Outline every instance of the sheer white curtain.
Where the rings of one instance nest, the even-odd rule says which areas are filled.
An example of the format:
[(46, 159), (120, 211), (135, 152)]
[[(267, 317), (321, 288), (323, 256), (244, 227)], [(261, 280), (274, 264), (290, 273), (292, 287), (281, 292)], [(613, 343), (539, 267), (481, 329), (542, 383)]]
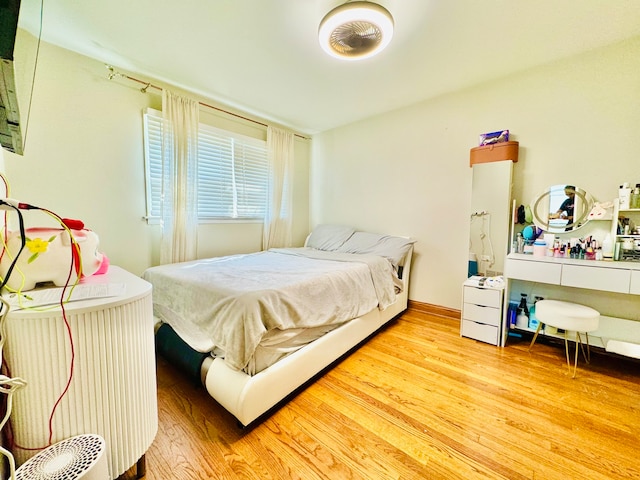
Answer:
[(269, 126), (267, 132), (267, 145), (270, 171), (269, 192), (263, 230), (263, 250), (274, 247), (291, 247), (292, 215), (293, 166), (294, 158), (294, 133)]
[(161, 264), (180, 262), (196, 259), (197, 248), (197, 174), (199, 107), (198, 102), (175, 94), (165, 89), (163, 93), (162, 105), (163, 117), (162, 174), (162, 234), (160, 258)]

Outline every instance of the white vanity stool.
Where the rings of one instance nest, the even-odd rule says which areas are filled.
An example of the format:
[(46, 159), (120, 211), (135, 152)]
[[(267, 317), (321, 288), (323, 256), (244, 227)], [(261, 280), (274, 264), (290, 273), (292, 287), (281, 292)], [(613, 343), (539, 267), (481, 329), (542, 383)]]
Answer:
[[(567, 362), (570, 369), (568, 339), (568, 331), (576, 331), (576, 346), (573, 375), (572, 378), (575, 378), (577, 366), (578, 352), (578, 343), (582, 351), (583, 355), (588, 364), (590, 360), (588, 333), (597, 330), (599, 325), (600, 313), (592, 308), (582, 305), (564, 301), (550, 300), (541, 300), (536, 303), (536, 316), (539, 321), (535, 334), (529, 347), (529, 351), (532, 348), (536, 340), (542, 324), (558, 328), (564, 330), (564, 337)], [(586, 334), (587, 354), (585, 353), (580, 334), (582, 332)]]

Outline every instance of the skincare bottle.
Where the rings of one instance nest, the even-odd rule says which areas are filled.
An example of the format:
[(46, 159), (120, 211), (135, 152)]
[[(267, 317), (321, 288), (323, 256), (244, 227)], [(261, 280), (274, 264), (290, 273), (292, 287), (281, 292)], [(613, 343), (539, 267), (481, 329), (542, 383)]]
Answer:
[(534, 240), (533, 249), (533, 255), (536, 256), (545, 257), (547, 248), (546, 243), (543, 238), (541, 238)]
[(524, 238), (520, 232), (518, 232), (517, 235), (517, 253), (524, 253)]
[(536, 304), (539, 300), (543, 300), (543, 297), (539, 296), (535, 296), (534, 304), (532, 306), (530, 310), (528, 327), (531, 329), (536, 330), (538, 326), (539, 322), (537, 318), (536, 317)]
[(619, 208), (624, 210), (630, 208), (630, 202), (631, 190), (628, 182), (626, 182), (620, 186), (619, 191)]
[(518, 304), (514, 302), (509, 302), (508, 312), (509, 328), (513, 328), (516, 326), (516, 322), (518, 310)]
[(630, 208), (635, 209), (636, 209), (640, 208), (640, 184), (636, 184), (636, 186), (631, 194), (630, 201)]

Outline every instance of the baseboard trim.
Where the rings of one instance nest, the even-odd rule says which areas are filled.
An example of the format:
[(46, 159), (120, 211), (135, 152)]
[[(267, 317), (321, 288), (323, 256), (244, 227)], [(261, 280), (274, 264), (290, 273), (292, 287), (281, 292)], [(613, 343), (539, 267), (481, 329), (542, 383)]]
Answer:
[(417, 311), (433, 315), (451, 318), (461, 319), (461, 311), (459, 310), (428, 303), (420, 302), (412, 300), (408, 300), (408, 307)]

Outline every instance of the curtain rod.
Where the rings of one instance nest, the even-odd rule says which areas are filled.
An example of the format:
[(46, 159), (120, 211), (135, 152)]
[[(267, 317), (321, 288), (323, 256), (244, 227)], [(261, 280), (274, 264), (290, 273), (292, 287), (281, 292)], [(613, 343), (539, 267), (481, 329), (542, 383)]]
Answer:
[[(140, 90), (143, 93), (147, 93), (148, 88), (153, 88), (162, 92), (163, 88), (153, 84), (128, 75), (115, 70), (113, 66), (105, 64), (105, 67), (109, 70), (108, 79), (111, 80), (117, 77), (120, 77), (144, 85)], [(228, 111), (219, 107), (198, 101), (199, 105), (210, 108), (235, 117), (260, 125), (268, 128), (269, 125), (254, 119), (246, 117), (236, 113)], [(309, 137), (296, 133), (293, 135), (302, 139), (309, 140)]]

